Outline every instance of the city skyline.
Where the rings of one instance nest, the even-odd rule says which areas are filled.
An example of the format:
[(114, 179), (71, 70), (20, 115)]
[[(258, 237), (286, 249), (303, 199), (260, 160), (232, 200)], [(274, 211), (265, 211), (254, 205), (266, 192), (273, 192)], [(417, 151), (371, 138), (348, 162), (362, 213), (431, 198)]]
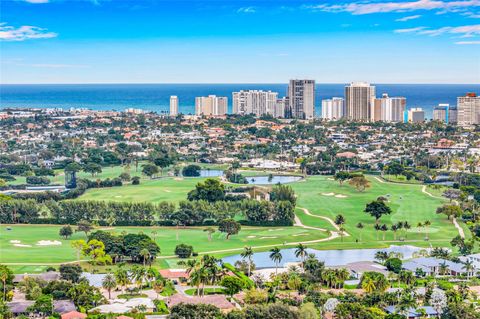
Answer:
[(86, 1), (29, 0), (25, 1), (1, 1), (0, 35), (2, 56), (0, 83), (213, 83), (283, 83), (290, 78), (308, 78), (320, 83), (347, 83), (355, 81), (367, 81), (371, 83), (480, 83), (480, 25), (479, 20), (480, 0), (444, 1), (423, 0), (415, 1), (255, 1)]

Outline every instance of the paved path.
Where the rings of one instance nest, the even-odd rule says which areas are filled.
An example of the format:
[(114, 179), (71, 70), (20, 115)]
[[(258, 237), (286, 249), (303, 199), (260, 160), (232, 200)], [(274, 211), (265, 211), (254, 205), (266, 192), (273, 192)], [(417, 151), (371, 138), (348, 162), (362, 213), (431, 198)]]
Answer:
[(453, 217), (453, 223), (454, 225), (457, 229), (461, 238), (465, 238), (465, 234), (463, 229), (458, 223), (455, 217)]

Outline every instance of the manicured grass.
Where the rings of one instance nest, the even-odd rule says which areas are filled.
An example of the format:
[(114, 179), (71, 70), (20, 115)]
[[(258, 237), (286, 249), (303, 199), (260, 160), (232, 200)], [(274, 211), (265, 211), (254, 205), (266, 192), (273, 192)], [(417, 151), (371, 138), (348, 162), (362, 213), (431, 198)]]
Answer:
[[(224, 289), (220, 288), (204, 288), (203, 290), (203, 294), (206, 295), (221, 294), (225, 294)], [(195, 288), (191, 289), (189, 289), (185, 290), (185, 294), (192, 296), (197, 295), (197, 289)]]
[[(336, 215), (343, 214), (346, 219), (346, 229), (352, 236), (343, 240), (348, 241), (354, 241), (360, 237), (360, 232), (362, 232), (362, 241), (369, 242), (375, 242), (382, 241), (383, 236), (379, 233), (379, 241), (373, 227), (375, 222), (374, 218), (363, 212), (366, 204), (380, 196), (388, 196), (388, 204), (392, 209), (393, 213), (382, 218), (380, 222), (389, 225), (401, 221), (408, 221), (413, 227), (407, 235), (407, 240), (423, 241), (424, 233), (418, 234), (413, 228), (419, 223), (428, 220), (433, 224), (429, 227), (429, 236), (432, 241), (448, 242), (459, 233), (453, 225), (445, 216), (436, 214), (436, 208), (442, 205), (445, 201), (437, 198), (433, 198), (422, 192), (422, 185), (413, 185), (390, 183), (382, 183), (373, 177), (368, 177), (372, 186), (362, 193), (347, 184), (341, 185), (329, 177), (323, 176), (309, 177), (306, 181), (291, 184), (298, 196), (298, 206), (309, 209), (311, 213), (326, 216), (334, 219)], [(305, 216), (298, 216), (311, 226), (325, 227), (324, 220), (311, 218), (307, 220)], [(393, 241), (393, 232), (387, 231), (385, 241)], [(355, 227), (360, 221), (366, 227), (362, 230)], [(328, 195), (331, 194), (347, 196), (343, 198)]]
[(169, 201), (176, 202), (186, 199), (188, 192), (195, 188), (195, 185), (200, 182), (205, 180), (205, 178), (187, 178), (165, 177), (166, 178), (152, 179), (142, 179), (139, 185), (126, 185), (118, 187), (91, 189), (87, 190), (85, 194), (78, 198), (78, 200), (92, 200), (107, 201), (128, 202), (132, 201), (141, 202), (147, 202), (158, 203), (162, 201)]
[[(245, 246), (253, 246), (276, 245), (281, 246), (286, 242), (308, 241), (327, 237), (327, 234), (314, 230), (309, 230), (297, 227), (243, 227), (240, 233), (226, 240), (224, 234), (218, 232), (213, 234), (211, 243), (209, 242), (207, 234), (201, 227), (183, 228), (178, 229), (178, 241), (176, 228), (158, 227), (116, 227), (112, 228), (100, 228), (119, 235), (123, 230), (130, 233), (142, 232), (154, 238), (152, 231), (156, 231), (155, 239), (162, 251), (160, 256), (173, 256), (176, 244), (185, 243), (193, 246), (196, 252), (200, 253), (212, 251), (238, 249), (238, 251), (229, 252), (229, 254), (238, 253)], [(85, 234), (76, 232), (68, 241), (59, 237), (58, 232), (61, 226), (39, 225), (9, 225), (13, 230), (5, 231), (6, 225), (2, 225), (0, 241), (1, 252), (0, 263), (21, 263), (27, 266), (38, 264), (58, 263), (76, 260), (76, 253), (70, 246), (72, 240), (85, 239)], [(37, 246), (36, 243), (40, 240), (58, 240), (63, 244), (56, 246)], [(19, 240), (22, 245), (30, 245), (30, 247), (18, 247), (11, 243), (12, 240)]]

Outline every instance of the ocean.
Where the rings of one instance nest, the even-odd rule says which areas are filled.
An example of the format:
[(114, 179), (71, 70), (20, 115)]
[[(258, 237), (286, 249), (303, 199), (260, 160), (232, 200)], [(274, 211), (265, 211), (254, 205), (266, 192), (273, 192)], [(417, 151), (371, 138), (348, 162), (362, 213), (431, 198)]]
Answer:
[[(287, 84), (73, 84), (59, 85), (55, 84), (41, 85), (8, 85), (2, 84), (0, 88), (0, 108), (87, 108), (95, 110), (123, 110), (127, 108), (137, 108), (161, 113), (169, 110), (169, 95), (177, 95), (179, 99), (179, 111), (185, 114), (194, 113), (194, 105), (195, 97), (208, 95), (227, 96), (231, 112), (232, 92), (251, 89), (275, 91), (279, 93), (279, 97), (286, 96)], [(457, 97), (469, 92), (480, 93), (480, 84), (376, 84), (377, 97), (386, 92), (391, 96), (403, 96), (407, 98), (407, 108), (422, 107), (425, 111), (428, 118), (432, 116), (433, 107), (441, 103), (456, 105)], [(321, 100), (333, 97), (344, 97), (344, 84), (325, 84), (317, 83), (316, 88), (316, 114), (319, 115), (321, 111)]]

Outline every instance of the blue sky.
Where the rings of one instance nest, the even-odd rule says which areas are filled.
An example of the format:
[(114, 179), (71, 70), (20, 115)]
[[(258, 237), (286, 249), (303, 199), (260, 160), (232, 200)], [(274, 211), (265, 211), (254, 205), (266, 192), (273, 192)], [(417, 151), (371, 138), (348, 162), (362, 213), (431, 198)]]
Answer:
[(198, 1), (140, 0), (1, 0), (0, 20), (1, 83), (282, 83), (291, 78), (312, 78), (321, 83), (341, 83), (364, 80), (376, 83), (480, 83), (480, 0), (430, 0), (300, 1), (265, 0), (261, 1), (219, 0)]

